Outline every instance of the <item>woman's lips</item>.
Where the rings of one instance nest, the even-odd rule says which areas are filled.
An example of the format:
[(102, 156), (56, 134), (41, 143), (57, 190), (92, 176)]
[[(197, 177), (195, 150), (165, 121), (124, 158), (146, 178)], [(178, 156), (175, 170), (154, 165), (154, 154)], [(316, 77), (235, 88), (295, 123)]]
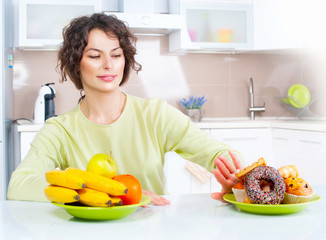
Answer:
[(109, 74), (100, 76), (97, 77), (106, 82), (111, 82), (115, 79), (116, 75), (110, 75)]

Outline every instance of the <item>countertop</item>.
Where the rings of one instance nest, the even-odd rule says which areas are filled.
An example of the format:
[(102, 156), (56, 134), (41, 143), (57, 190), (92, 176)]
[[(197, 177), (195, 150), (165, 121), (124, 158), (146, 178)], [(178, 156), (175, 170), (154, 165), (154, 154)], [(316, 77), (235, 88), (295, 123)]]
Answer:
[(196, 123), (199, 128), (206, 129), (212, 128), (217, 129), (221, 128), (222, 129), (250, 128), (276, 128), (293, 130), (314, 131), (322, 132), (326, 132), (326, 120), (306, 120), (290, 119), (292, 118), (286, 119), (276, 119), (262, 118), (254, 120), (251, 120), (244, 118), (220, 119), (212, 118), (206, 118), (201, 121)]
[[(289, 118), (287, 119), (259, 118), (255, 120), (251, 120), (247, 118), (203, 118), (201, 122), (197, 122), (195, 123), (199, 128), (204, 129), (213, 129), (211, 128), (220, 129), (226, 129), (249, 128), (277, 128), (295, 130), (313, 131), (322, 132), (326, 132), (326, 120), (301, 120)], [(21, 121), (17, 126), (17, 132), (35, 132), (39, 130), (44, 124), (38, 124), (30, 123), (25, 121)]]
[(221, 203), (210, 198), (210, 194), (172, 195), (165, 196), (171, 200), (171, 205), (162, 207), (154, 206), (147, 208), (139, 208), (134, 213), (123, 219), (108, 221), (88, 221), (75, 218), (69, 215), (65, 210), (50, 203), (44, 203), (20, 201), (0, 201), (0, 239), (48, 240), (57, 239), (63, 240), (68, 239), (84, 240), (89, 239), (103, 239), (164, 240), (185, 239), (189, 240), (208, 239), (242, 239), (297, 239), (304, 240), (308, 239), (317, 240), (326, 239), (326, 186), (313, 186), (315, 193), (321, 196), (321, 200), (310, 205), (301, 212), (285, 215), (262, 215), (247, 213), (237, 209), (234, 205)]

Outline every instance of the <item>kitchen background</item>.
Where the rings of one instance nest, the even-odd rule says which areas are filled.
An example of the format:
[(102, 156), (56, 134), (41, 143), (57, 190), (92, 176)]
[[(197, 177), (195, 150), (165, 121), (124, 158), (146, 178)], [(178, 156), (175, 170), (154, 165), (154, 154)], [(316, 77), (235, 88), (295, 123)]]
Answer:
[[(156, 97), (165, 99), (171, 104), (180, 108), (178, 99), (192, 95), (200, 96), (205, 95), (208, 100), (204, 105), (205, 117), (223, 118), (236, 117), (250, 117), (248, 109), (250, 104), (249, 91), (249, 80), (251, 76), (254, 80), (255, 100), (255, 105), (262, 105), (266, 102), (266, 112), (256, 114), (263, 117), (295, 116), (286, 109), (276, 97), (286, 96), (288, 88), (293, 84), (301, 83), (308, 87), (312, 94), (316, 94), (319, 98), (310, 108), (321, 117), (326, 117), (326, 108), (321, 107), (325, 99), (324, 93), (326, 76), (325, 65), (325, 60), (321, 55), (304, 54), (241, 54), (237, 55), (203, 54), (189, 54), (181, 56), (172, 55), (168, 53), (168, 37), (139, 37), (137, 47), (138, 51), (137, 60), (142, 64), (143, 70), (137, 75), (132, 73), (128, 83), (122, 88), (127, 93), (142, 97)], [(61, 114), (71, 109), (76, 105), (79, 98), (79, 93), (72, 83), (59, 83), (59, 76), (56, 71), (56, 52), (40, 52), (16, 51), (14, 55), (14, 118), (26, 118), (33, 119), (33, 114), (36, 97), (41, 86), (48, 82), (55, 82), (56, 96), (55, 100), (56, 114)]]
[[(234, 41), (223, 43), (207, 40), (191, 41), (187, 26), (183, 25), (185, 12), (175, 13), (177, 20), (171, 21), (171, 14), (166, 21), (159, 21), (158, 25), (173, 24), (173, 31), (166, 26), (164, 35), (138, 35), (137, 50), (137, 60), (143, 65), (143, 70), (138, 74), (132, 73), (128, 83), (121, 88), (127, 93), (146, 98), (162, 98), (183, 111), (177, 100), (191, 95), (204, 96), (209, 100), (204, 104), (205, 118), (211, 118), (216, 121), (197, 123), (201, 128), (217, 139), (227, 143), (241, 151), (245, 158), (250, 160), (263, 156), (272, 164), (282, 164), (291, 160), (291, 164), (296, 164), (312, 182), (321, 184), (325, 182), (323, 175), (314, 173), (326, 167), (322, 160), (326, 153), (325, 121), (309, 121), (326, 119), (326, 67), (326, 36), (323, 23), (326, 22), (322, 0), (180, 0), (180, 6), (193, 8), (196, 13), (206, 12), (212, 8), (227, 12), (240, 10), (247, 18), (241, 23), (240, 32), (246, 32), (244, 44)], [(136, 13), (128, 22), (135, 25), (140, 24), (153, 24), (158, 14), (160, 19), (170, 11), (171, 4), (179, 4), (178, 0), (12, 0), (3, 0), (0, 5), (3, 18), (0, 23), (2, 34), (0, 51), (2, 56), (2, 73), (0, 81), (2, 93), (0, 113), (3, 122), (0, 126), (3, 137), (0, 141), (0, 200), (5, 198), (6, 187), (12, 170), (23, 160), (29, 149), (30, 144), (42, 124), (12, 124), (12, 120), (19, 119), (33, 120), (35, 101), (43, 84), (53, 82), (56, 91), (55, 104), (55, 114), (60, 115), (75, 107), (79, 98), (79, 93), (71, 82), (59, 84), (59, 76), (56, 71), (57, 59), (56, 45), (60, 42), (62, 20), (68, 20), (71, 13), (78, 14), (85, 8), (92, 13), (101, 2), (103, 11), (109, 11), (119, 14), (119, 3), (124, 2), (134, 6), (119, 15), (122, 18), (128, 18), (129, 12)], [(186, 193), (193, 193), (215, 191), (218, 187), (214, 178), (204, 184), (193, 178), (185, 168), (190, 163), (173, 153), (168, 153), (165, 158), (165, 169), (168, 191), (179, 193), (181, 188)], [(280, 99), (287, 97), (288, 89), (294, 84), (303, 84), (310, 90), (311, 100), (307, 107), (296, 109), (282, 103)], [(261, 106), (265, 103), (266, 111), (257, 113), (256, 117), (267, 121), (217, 121), (226, 119), (235, 120), (250, 119), (249, 108), (250, 104), (249, 83), (251, 77), (254, 82), (254, 90), (255, 106)], [(146, 11), (141, 19), (146, 22), (137, 22), (137, 12)], [(49, 33), (53, 35), (53, 30), (58, 30), (53, 38), (44, 37)], [(156, 14), (151, 21), (147, 14), (152, 11)], [(188, 17), (192, 22), (197, 24), (197, 17)], [(272, 121), (277, 119), (286, 120), (308, 120), (306, 121)], [(153, 9), (147, 8), (146, 3), (154, 3)], [(297, 116), (298, 111), (312, 114)], [(152, 30), (160, 32), (162, 28), (155, 26)], [(213, 23), (229, 22), (212, 20)], [(211, 2), (206, 6), (203, 2)], [(214, 19), (216, 12), (212, 10)], [(35, 33), (43, 36), (34, 36)], [(137, 31), (131, 26), (132, 31)]]
[[(143, 65), (143, 70), (137, 75), (132, 73), (128, 84), (122, 88), (127, 93), (142, 97), (155, 97), (165, 99), (171, 104), (181, 109), (178, 99), (192, 95), (199, 96), (205, 95), (208, 100), (204, 105), (205, 117), (216, 118), (247, 117), (251, 116), (248, 110), (250, 104), (249, 87), (249, 78), (253, 78), (254, 84), (255, 106), (266, 104), (266, 111), (262, 113), (256, 113), (256, 117), (296, 117), (289, 110), (285, 108), (277, 97), (287, 96), (287, 91), (291, 85), (299, 83), (307, 86), (313, 96), (317, 99), (309, 108), (320, 117), (326, 117), (326, 109), (322, 106), (326, 101), (322, 91), (326, 89), (324, 80), (326, 76), (325, 64), (326, 60), (320, 49), (312, 51), (307, 49), (295, 51), (268, 51), (258, 52), (254, 51), (238, 54), (179, 54), (169, 53), (169, 36), (138, 36), (137, 50), (138, 48), (137, 60)], [(56, 51), (23, 51), (16, 49), (13, 56), (14, 74), (13, 78), (14, 96), (14, 119), (23, 118), (33, 119), (33, 113), (36, 98), (41, 85), (50, 82), (55, 82), (54, 87), (56, 91), (55, 106), (58, 115), (70, 110), (76, 105), (79, 98), (79, 93), (72, 83), (59, 83), (59, 76), (56, 71)], [(115, 1), (102, 1), (103, 10), (118, 11), (118, 0)], [(168, 1), (155, 1), (161, 4), (160, 11), (165, 11), (168, 5)]]

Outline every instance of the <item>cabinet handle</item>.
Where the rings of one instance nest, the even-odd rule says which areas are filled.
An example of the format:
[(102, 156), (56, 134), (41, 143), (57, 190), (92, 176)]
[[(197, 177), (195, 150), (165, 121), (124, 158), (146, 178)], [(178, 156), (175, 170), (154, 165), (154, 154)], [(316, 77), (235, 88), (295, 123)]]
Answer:
[(273, 139), (278, 140), (284, 141), (288, 141), (288, 138), (278, 137), (273, 137)]
[(223, 141), (235, 141), (233, 140), (237, 141), (241, 140), (241, 141), (245, 140), (246, 141), (251, 141), (259, 139), (254, 137), (253, 137), (250, 137), (246, 138), (223, 138)]
[(318, 141), (306, 140), (298, 140), (303, 143), (316, 144), (321, 145), (322, 143)]

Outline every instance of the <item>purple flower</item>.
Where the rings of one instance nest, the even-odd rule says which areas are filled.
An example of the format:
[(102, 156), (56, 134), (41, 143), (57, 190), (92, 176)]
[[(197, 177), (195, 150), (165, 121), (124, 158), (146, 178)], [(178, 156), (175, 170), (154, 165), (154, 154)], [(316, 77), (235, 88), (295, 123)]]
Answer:
[(205, 96), (199, 97), (190, 96), (188, 100), (184, 98), (179, 100), (179, 102), (184, 108), (189, 109), (200, 109), (207, 100), (206, 98), (205, 100)]

